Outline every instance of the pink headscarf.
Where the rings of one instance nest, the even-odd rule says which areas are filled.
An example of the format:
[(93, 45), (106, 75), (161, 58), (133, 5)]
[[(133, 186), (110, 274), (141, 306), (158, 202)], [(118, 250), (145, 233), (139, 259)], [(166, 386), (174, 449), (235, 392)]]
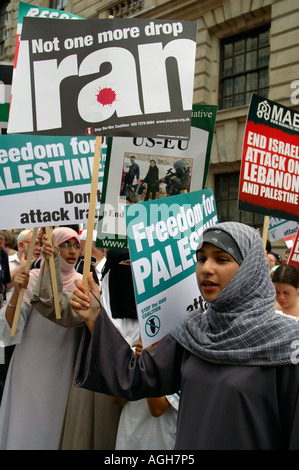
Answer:
[[(63, 287), (63, 292), (71, 291), (75, 288), (74, 280), (83, 276), (76, 272), (73, 265), (68, 264), (64, 259), (60, 256), (61, 275)], [(59, 245), (64, 242), (73, 238), (79, 243), (80, 243), (79, 237), (76, 231), (68, 227), (60, 227), (53, 230), (53, 234), (58, 244)], [(30, 276), (28, 286), (24, 294), (24, 301), (29, 304), (32, 296), (33, 287), (35, 286), (38, 277), (40, 273), (40, 269), (31, 269), (30, 272)]]
[[(73, 290), (74, 286), (74, 282), (77, 278), (82, 276), (76, 272), (73, 266), (69, 264), (60, 256), (61, 275), (62, 279), (63, 287), (63, 292)], [(60, 227), (53, 230), (53, 234), (58, 244), (59, 245), (73, 238), (80, 244), (80, 240), (77, 232), (72, 229), (68, 227)]]

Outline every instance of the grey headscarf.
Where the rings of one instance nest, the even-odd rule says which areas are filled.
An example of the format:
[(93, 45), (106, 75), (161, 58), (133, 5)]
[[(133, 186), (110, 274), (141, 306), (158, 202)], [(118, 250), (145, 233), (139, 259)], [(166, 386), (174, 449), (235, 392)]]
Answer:
[(217, 230), (223, 230), (232, 236), (239, 248), (243, 258), (241, 266), (231, 281), (219, 295), (209, 303), (208, 309), (204, 312), (197, 310), (188, 314), (182, 322), (171, 333), (174, 338), (188, 350), (202, 359), (216, 363), (242, 365), (282, 365), (291, 363), (291, 356), (294, 351), (294, 340), (299, 340), (299, 324), (287, 317), (275, 313), (275, 290), (270, 278), (268, 265), (261, 237), (258, 231), (243, 224), (232, 222), (217, 224)]
[(227, 253), (234, 258), (236, 262), (240, 265), (242, 264), (243, 258), (242, 254), (237, 244), (230, 234), (223, 230), (219, 230), (217, 226), (209, 229), (205, 231), (202, 237), (201, 243), (198, 245), (197, 250), (201, 248), (204, 243), (208, 243), (214, 245), (222, 250)]

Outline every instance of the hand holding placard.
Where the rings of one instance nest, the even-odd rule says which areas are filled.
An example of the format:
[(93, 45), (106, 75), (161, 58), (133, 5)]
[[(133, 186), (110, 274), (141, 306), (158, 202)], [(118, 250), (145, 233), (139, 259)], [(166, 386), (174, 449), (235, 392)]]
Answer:
[[(22, 288), (19, 294), (17, 303), (13, 322), (11, 330), (11, 337), (14, 337), (16, 332), (19, 316), (24, 294), (24, 288)], [(29, 273), (35, 242), (36, 241), (38, 228), (36, 226), (33, 230), (33, 232), (28, 252), (27, 259), (24, 272)]]

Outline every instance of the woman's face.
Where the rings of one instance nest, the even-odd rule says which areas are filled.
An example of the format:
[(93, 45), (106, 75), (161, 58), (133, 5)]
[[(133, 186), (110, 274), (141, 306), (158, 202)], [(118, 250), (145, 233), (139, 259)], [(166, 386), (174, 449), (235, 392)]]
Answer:
[(80, 251), (80, 243), (74, 238), (72, 238), (60, 244), (59, 247), (61, 257), (69, 264), (74, 266), (76, 263), (78, 259)]
[(283, 309), (288, 309), (297, 306), (299, 288), (295, 288), (295, 287), (289, 284), (284, 283), (280, 283), (274, 282), (274, 284), (276, 292), (276, 299), (279, 304), (282, 308)]
[(208, 243), (204, 243), (201, 249), (197, 253), (197, 258), (196, 273), (198, 285), (205, 300), (208, 302), (216, 298), (229, 283), (237, 272), (240, 266), (230, 255), (214, 245)]

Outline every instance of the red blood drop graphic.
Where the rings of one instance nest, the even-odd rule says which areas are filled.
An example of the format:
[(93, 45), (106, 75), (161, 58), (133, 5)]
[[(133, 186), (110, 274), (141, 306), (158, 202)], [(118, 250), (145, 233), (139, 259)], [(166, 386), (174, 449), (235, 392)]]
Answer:
[(116, 94), (114, 90), (110, 88), (103, 88), (102, 90), (101, 88), (96, 96), (98, 102), (104, 106), (109, 105), (111, 106), (112, 104), (116, 99)]

